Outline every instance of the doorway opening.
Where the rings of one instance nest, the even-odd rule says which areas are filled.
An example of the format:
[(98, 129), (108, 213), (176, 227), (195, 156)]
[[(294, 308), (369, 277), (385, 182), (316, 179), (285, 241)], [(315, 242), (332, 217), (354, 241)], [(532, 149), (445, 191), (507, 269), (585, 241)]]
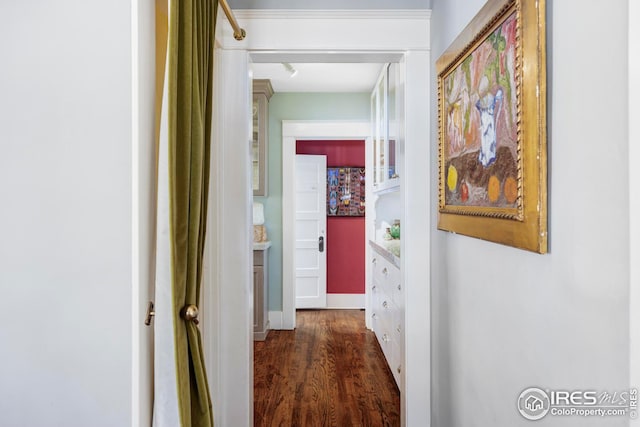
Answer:
[[(380, 62), (377, 66), (377, 71), (369, 86), (362, 92), (366, 112), (356, 121), (343, 121), (338, 117), (333, 121), (308, 120), (285, 120), (281, 122), (270, 117), (270, 127), (282, 126), (282, 177), (282, 267), (282, 323), (280, 328), (276, 326), (278, 321), (272, 323), (272, 329), (295, 329), (296, 323), (302, 313), (296, 313), (296, 283), (297, 279), (296, 268), (296, 228), (296, 211), (299, 207), (296, 167), (296, 155), (306, 151), (302, 147), (313, 142), (324, 141), (329, 144), (341, 141), (352, 144), (359, 143), (361, 147), (362, 160), (356, 164), (336, 164), (332, 166), (367, 166), (367, 157), (373, 154), (372, 113), (371, 94), (377, 86), (380, 77), (387, 68), (386, 63), (391, 62), (400, 63), (403, 59), (402, 55), (394, 54), (396, 61)], [(362, 250), (359, 262), (364, 279), (362, 284), (360, 306), (365, 308), (365, 313), (360, 312), (362, 326), (370, 328), (369, 321), (370, 309), (366, 291), (366, 259), (369, 259), (369, 245), (366, 243), (374, 237), (367, 235), (366, 217), (356, 219), (362, 221), (362, 230), (359, 237)], [(259, 373), (262, 363), (260, 353), (255, 351), (255, 376), (258, 386), (260, 378)], [(385, 363), (382, 368), (371, 367), (369, 374), (390, 373), (390, 364)], [(379, 355), (383, 352), (376, 340), (376, 336), (370, 330), (365, 335), (370, 337)], [(390, 382), (400, 395), (404, 393), (396, 386), (397, 379)], [(371, 184), (367, 182), (365, 195), (371, 194)], [(281, 331), (272, 331), (273, 336), (280, 337)], [(257, 76), (254, 72), (254, 78), (266, 79), (265, 75)], [(256, 348), (270, 343), (256, 343)], [(276, 102), (277, 109), (277, 96), (269, 102)], [(383, 359), (388, 359), (388, 354), (384, 353)], [(277, 89), (274, 85), (274, 93), (279, 94)]]
[[(328, 122), (306, 121), (283, 121), (282, 127), (283, 131), (283, 143), (282, 147), (283, 163), (282, 171), (283, 175), (283, 207), (282, 212), (283, 224), (293, 224), (295, 220), (295, 161), (297, 142), (307, 140), (341, 140), (370, 141), (370, 127), (369, 122)], [(282, 313), (282, 329), (295, 329), (295, 256), (294, 252), (295, 244), (295, 230), (290, 227), (284, 227), (283, 232)]]
[[(250, 147), (246, 143), (250, 129), (250, 86), (241, 76), (250, 76), (250, 63), (365, 62), (400, 62), (404, 68), (406, 100), (406, 153), (405, 180), (411, 184), (401, 194), (401, 200), (412, 187), (411, 212), (406, 214), (403, 229), (406, 233), (402, 266), (407, 283), (422, 281), (425, 275), (423, 259), (429, 259), (429, 205), (430, 189), (424, 187), (430, 176), (429, 120), (430, 90), (429, 11), (392, 11), (363, 13), (350, 11), (265, 13), (252, 11), (241, 17), (250, 36), (242, 46), (237, 46), (231, 34), (222, 34), (220, 41), (222, 48), (217, 51), (217, 79), (219, 110), (216, 121), (220, 146), (216, 157), (218, 170), (213, 202), (212, 229), (219, 237), (219, 246), (211, 251), (213, 311), (218, 317), (211, 319), (210, 370), (220, 380), (213, 385), (213, 398), (219, 409), (217, 418), (222, 423), (233, 420), (236, 425), (252, 423), (253, 403), (250, 389), (253, 385), (251, 368), (253, 353), (248, 347), (251, 316), (246, 305), (246, 296), (251, 294), (249, 260), (252, 246), (247, 225), (251, 223), (251, 202), (237, 195), (246, 193), (244, 186), (250, 178), (250, 167), (241, 167), (250, 156)], [(406, 365), (412, 368), (402, 385), (401, 412), (403, 420), (429, 420), (429, 329), (428, 286), (413, 286), (406, 289), (407, 306), (404, 315), (413, 332), (412, 339), (406, 343)], [(282, 294), (283, 301), (272, 300), (272, 310), (288, 305), (293, 308), (293, 298)], [(341, 138), (352, 131), (334, 133), (318, 132), (315, 138)], [(293, 147), (298, 134), (295, 129), (282, 137), (285, 146), (289, 138)], [(366, 138), (369, 133), (369, 119), (361, 123), (365, 130), (355, 137)], [(295, 151), (274, 154), (277, 168), (281, 156), (295, 156)], [(281, 183), (274, 183), (279, 187), (288, 183), (285, 177)], [(233, 325), (233, 333), (229, 333), (229, 325)], [(288, 327), (294, 327), (294, 319)]]
[[(326, 201), (324, 202), (326, 215), (326, 237), (323, 243), (326, 253), (326, 304), (316, 308), (344, 308), (356, 309), (365, 307), (365, 224), (366, 202), (365, 181), (366, 177), (365, 140), (299, 140), (296, 144), (296, 155), (321, 155), (326, 157), (327, 172), (325, 185), (327, 193)], [(296, 298), (300, 298), (297, 291)]]

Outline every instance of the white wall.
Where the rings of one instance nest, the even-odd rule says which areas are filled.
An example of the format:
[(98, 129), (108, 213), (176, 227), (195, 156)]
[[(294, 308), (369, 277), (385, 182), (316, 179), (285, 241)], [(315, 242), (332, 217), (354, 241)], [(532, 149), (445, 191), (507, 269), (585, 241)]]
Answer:
[[(434, 230), (437, 205), (436, 171), (432, 172), (433, 257), (432, 262), (432, 379), (433, 427), (509, 426), (530, 425), (515, 409), (519, 392), (530, 386), (567, 389), (621, 390), (629, 385), (629, 203), (629, 179), (627, 127), (627, 0), (615, 0), (604, 5), (598, 0), (547, 1), (548, 53), (549, 255), (538, 255), (487, 242)], [(432, 58), (437, 59), (485, 2), (481, 0), (433, 0)], [(583, 419), (578, 417), (562, 418), (548, 416), (540, 425), (577, 426), (628, 426), (628, 418)], [(437, 107), (434, 99), (432, 115), (432, 158), (436, 158)]]
[(0, 129), (0, 426), (125, 426), (131, 424), (132, 282), (132, 190), (131, 3), (127, 1), (103, 2), (66, 0), (53, 2), (0, 2)]

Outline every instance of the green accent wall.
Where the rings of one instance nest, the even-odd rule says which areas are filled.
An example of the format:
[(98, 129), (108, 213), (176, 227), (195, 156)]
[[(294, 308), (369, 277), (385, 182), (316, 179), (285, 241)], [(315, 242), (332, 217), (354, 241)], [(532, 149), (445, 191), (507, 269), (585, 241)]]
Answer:
[(282, 311), (282, 120), (349, 120), (358, 121), (370, 119), (370, 93), (275, 93), (269, 103), (268, 177), (268, 197), (254, 197), (255, 202), (264, 203), (265, 221), (269, 240), (273, 243), (269, 251), (268, 275), (269, 285), (269, 311)]

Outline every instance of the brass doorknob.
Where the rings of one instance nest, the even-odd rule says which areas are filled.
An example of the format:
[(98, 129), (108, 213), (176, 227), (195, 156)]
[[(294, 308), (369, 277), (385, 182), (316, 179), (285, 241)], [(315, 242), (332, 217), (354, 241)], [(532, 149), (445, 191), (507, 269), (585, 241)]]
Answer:
[(198, 307), (195, 305), (191, 304), (184, 307), (181, 314), (183, 319), (187, 321), (193, 321), (196, 325), (199, 324), (198, 316), (199, 312)]

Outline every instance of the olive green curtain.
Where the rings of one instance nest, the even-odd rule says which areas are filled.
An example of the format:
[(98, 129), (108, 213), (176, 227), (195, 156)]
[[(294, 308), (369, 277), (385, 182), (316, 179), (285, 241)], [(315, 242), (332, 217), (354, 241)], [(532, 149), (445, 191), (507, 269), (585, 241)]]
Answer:
[(215, 25), (218, 6), (218, 0), (171, 0), (170, 5), (168, 60), (168, 139), (170, 226), (172, 273), (172, 284), (175, 336), (177, 383), (181, 427), (200, 427), (213, 426), (213, 412), (204, 362), (201, 335), (196, 323), (184, 317), (185, 308), (190, 305), (198, 306), (199, 301), (206, 227), (210, 153)]

